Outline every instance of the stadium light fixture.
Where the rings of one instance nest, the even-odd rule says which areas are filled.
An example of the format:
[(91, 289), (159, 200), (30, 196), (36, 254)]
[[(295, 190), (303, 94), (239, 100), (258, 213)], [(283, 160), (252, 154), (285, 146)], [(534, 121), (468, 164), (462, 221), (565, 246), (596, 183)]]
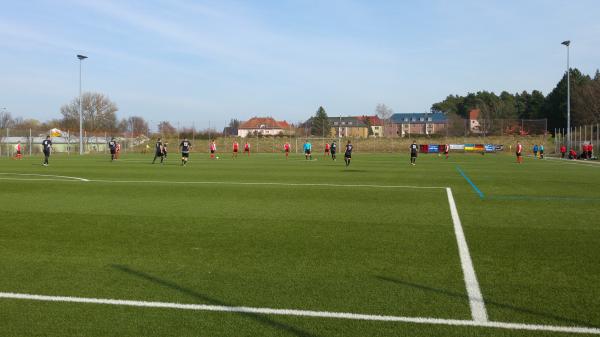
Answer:
[(79, 60), (79, 114), (79, 129), (80, 133), (79, 137), (80, 143), (79, 151), (81, 156), (83, 153), (83, 144), (82, 111), (82, 62), (83, 60), (88, 58), (88, 57), (84, 55), (78, 54), (77, 57)]
[(570, 152), (571, 146), (571, 139), (570, 116), (570, 63), (570, 51), (569, 49), (571, 41), (570, 40), (566, 40), (561, 43), (562, 45), (566, 46), (567, 52), (567, 139), (567, 145)]

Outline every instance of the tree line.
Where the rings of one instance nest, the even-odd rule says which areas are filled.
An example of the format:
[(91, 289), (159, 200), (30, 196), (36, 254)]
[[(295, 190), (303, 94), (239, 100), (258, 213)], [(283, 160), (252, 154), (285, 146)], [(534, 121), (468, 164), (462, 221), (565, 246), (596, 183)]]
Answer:
[[(499, 95), (492, 92), (484, 91), (469, 93), (465, 96), (455, 95), (448, 95), (445, 100), (435, 103), (431, 107), (431, 112), (441, 112), (447, 114), (450, 119), (457, 118), (469, 119), (469, 112), (473, 109), (479, 109), (483, 119), (548, 119), (548, 129), (566, 127), (567, 111), (567, 76), (566, 71), (563, 77), (549, 94), (545, 96), (538, 89), (530, 92), (525, 91), (513, 94), (503, 90)], [(577, 69), (570, 69), (571, 101), (571, 125), (582, 125), (600, 122), (600, 71), (597, 70), (593, 77), (582, 73)]]

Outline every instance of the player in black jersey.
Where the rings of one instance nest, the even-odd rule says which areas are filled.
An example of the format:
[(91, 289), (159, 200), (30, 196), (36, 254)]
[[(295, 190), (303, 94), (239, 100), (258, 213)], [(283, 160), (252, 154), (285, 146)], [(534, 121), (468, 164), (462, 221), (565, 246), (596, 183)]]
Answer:
[(114, 137), (112, 137), (108, 144), (111, 156), (111, 161), (113, 161), (117, 158), (116, 157), (117, 144)]
[(331, 156), (332, 160), (336, 161), (337, 145), (335, 141), (334, 140), (331, 144), (330, 148)]
[(411, 160), (411, 165), (416, 165), (416, 161), (418, 150), (417, 144), (414, 140), (413, 142), (410, 146), (410, 151), (411, 155), (410, 162)]
[(168, 143), (164, 142), (166, 143), (163, 143), (162, 150), (163, 159), (167, 159), (168, 151), (167, 149)]
[(191, 143), (186, 139), (188, 138), (184, 138), (182, 142), (180, 143), (181, 153), (181, 161), (182, 161), (181, 165), (183, 166), (187, 164), (189, 156), (189, 153), (191, 149)]
[(349, 139), (345, 149), (344, 159), (345, 159), (346, 166), (347, 168), (350, 164), (352, 154), (353, 146), (350, 141)]
[(42, 143), (43, 148), (43, 152), (45, 157), (43, 164), (43, 166), (48, 166), (49, 162), (49, 159), (52, 147), (52, 142), (50, 136), (47, 136), (45, 140)]
[(155, 156), (153, 160), (152, 164), (154, 164), (157, 158), (160, 157), (160, 163), (162, 164), (164, 159), (163, 154), (163, 145), (161, 139), (162, 138), (158, 138), (156, 143), (155, 146)]

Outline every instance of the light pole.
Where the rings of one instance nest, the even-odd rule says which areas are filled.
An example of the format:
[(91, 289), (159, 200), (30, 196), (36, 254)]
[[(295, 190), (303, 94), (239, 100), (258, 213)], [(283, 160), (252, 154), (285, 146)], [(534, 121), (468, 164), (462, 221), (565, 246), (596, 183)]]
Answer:
[(568, 41), (564, 41), (560, 44), (567, 46), (567, 139), (567, 145), (570, 152), (571, 146), (571, 138), (570, 117), (570, 67), (569, 52), (570, 40), (566, 40)]
[(82, 75), (82, 61), (89, 57), (82, 55), (78, 54), (77, 57), (79, 60), (80, 69), (79, 70), (79, 130), (80, 136), (79, 134), (80, 144), (79, 151), (81, 156), (83, 153), (83, 143), (82, 110), (82, 84), (81, 77), (82, 79), (81, 73)]

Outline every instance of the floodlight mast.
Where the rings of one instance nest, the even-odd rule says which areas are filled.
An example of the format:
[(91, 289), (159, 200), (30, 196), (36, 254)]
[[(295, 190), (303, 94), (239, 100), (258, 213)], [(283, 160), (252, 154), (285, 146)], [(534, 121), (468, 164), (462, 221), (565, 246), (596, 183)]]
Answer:
[(566, 40), (568, 41), (564, 41), (560, 44), (566, 46), (567, 50), (567, 145), (570, 152), (571, 149), (571, 138), (570, 115), (571, 106), (570, 101), (570, 47), (571, 40)]
[(79, 60), (79, 138), (80, 142), (79, 151), (81, 156), (83, 153), (83, 137), (82, 116), (82, 62), (83, 60), (88, 58), (88, 57), (84, 55), (78, 54), (77, 57)]

